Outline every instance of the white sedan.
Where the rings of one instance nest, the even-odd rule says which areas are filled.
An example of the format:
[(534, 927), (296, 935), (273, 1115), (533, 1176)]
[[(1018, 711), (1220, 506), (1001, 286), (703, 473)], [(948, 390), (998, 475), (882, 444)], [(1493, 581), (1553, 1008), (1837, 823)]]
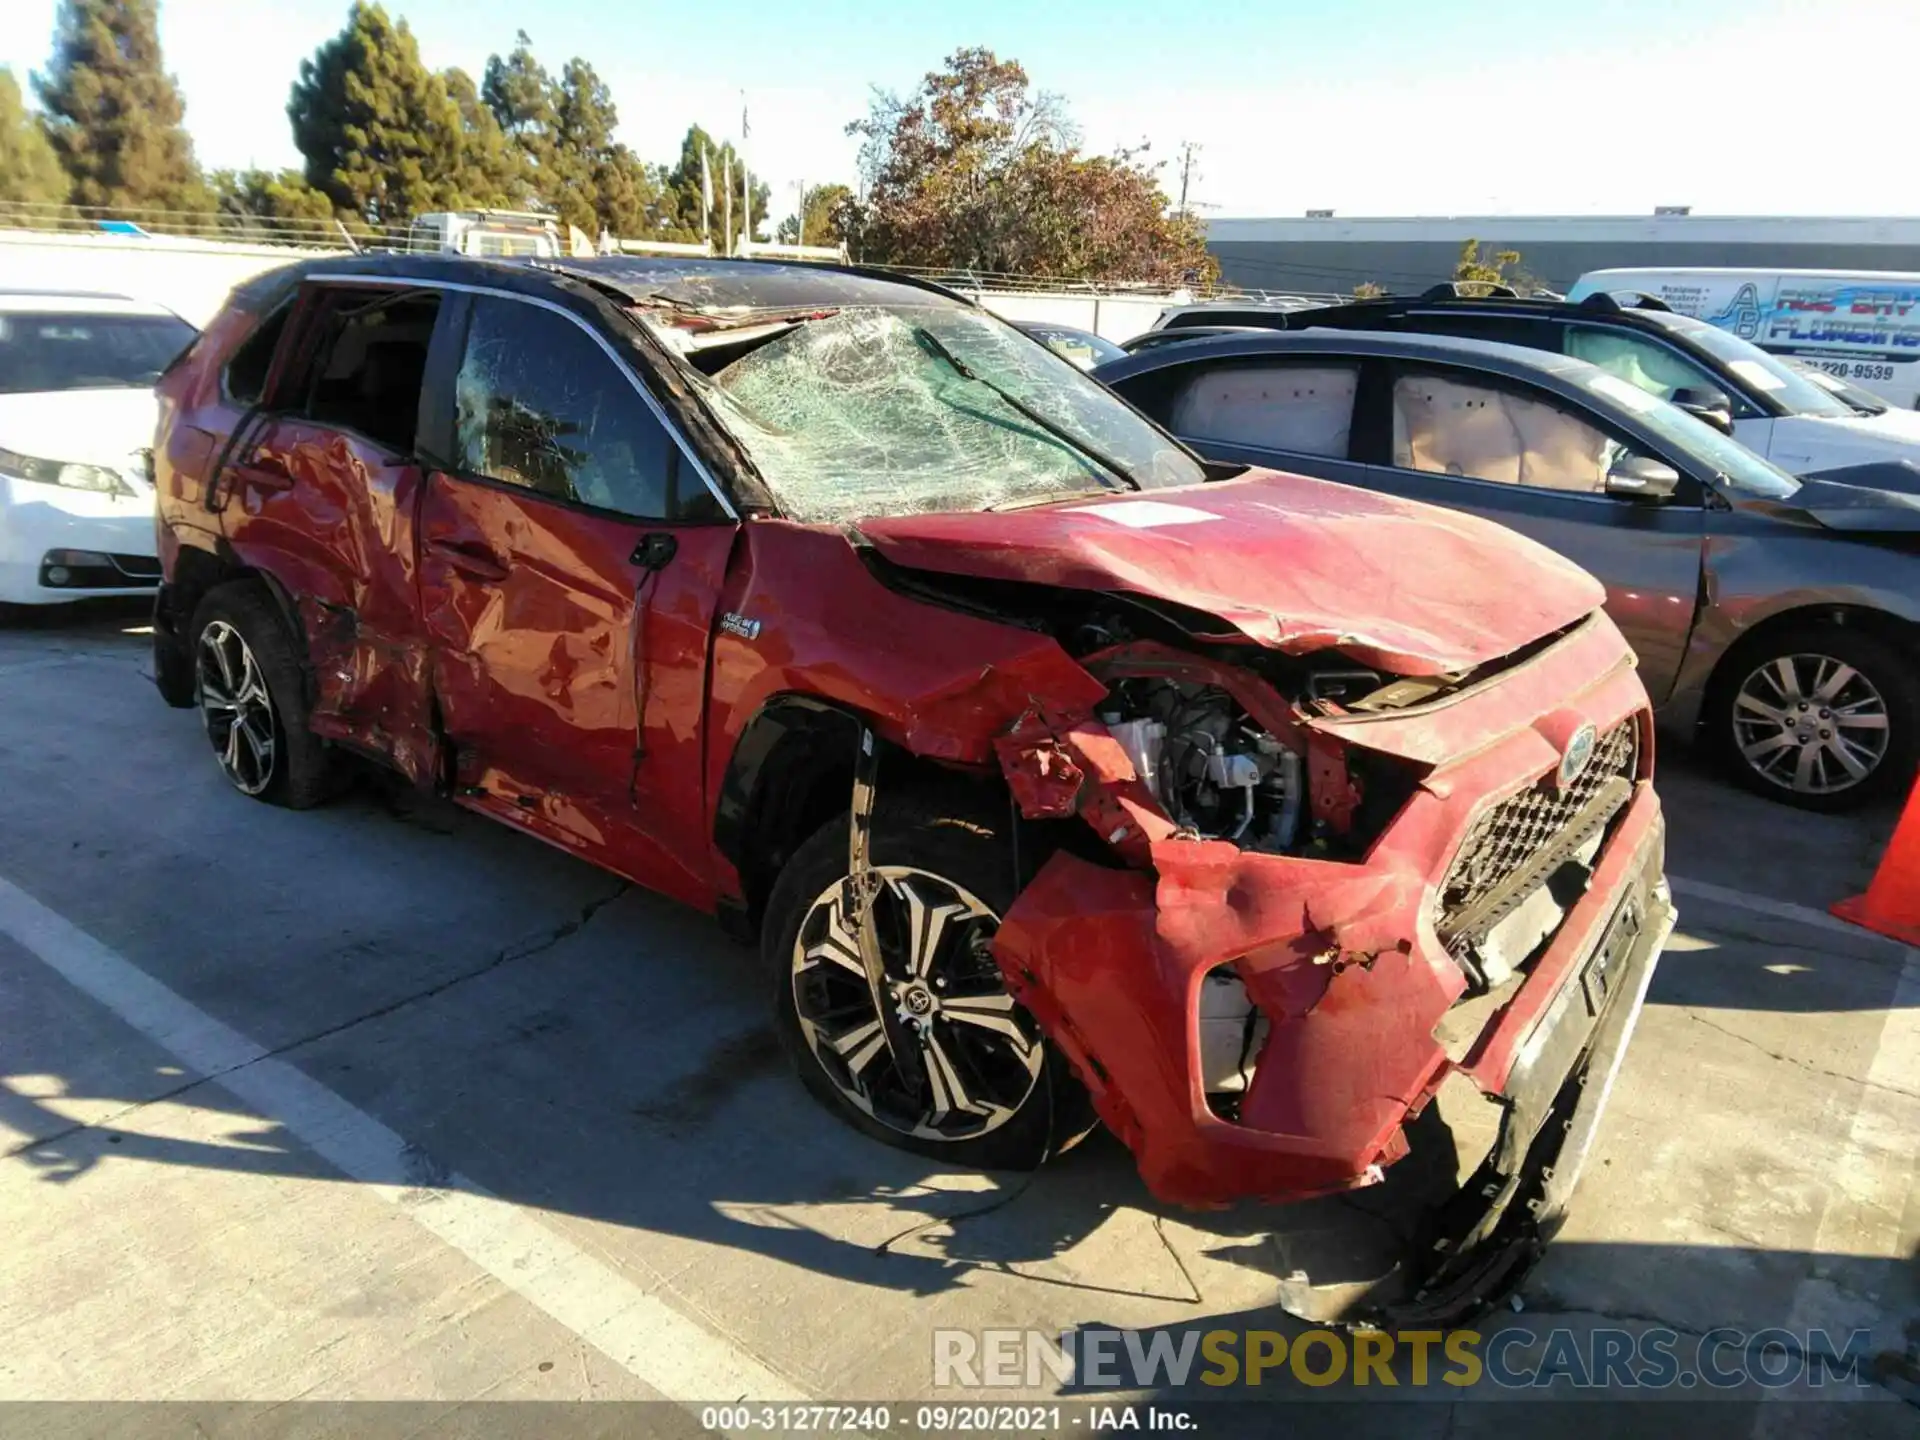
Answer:
[(158, 580), (150, 454), (156, 420), (153, 382), (196, 335), (195, 327), (163, 307), (113, 295), (0, 290), (0, 603), (50, 604), (93, 596), (151, 594)]

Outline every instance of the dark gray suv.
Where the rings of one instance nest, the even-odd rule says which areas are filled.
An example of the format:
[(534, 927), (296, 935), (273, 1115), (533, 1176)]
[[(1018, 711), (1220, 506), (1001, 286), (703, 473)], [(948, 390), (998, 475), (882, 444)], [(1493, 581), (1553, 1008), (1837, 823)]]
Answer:
[[(1849, 473), (1871, 485), (1790, 476), (1699, 419), (1581, 360), (1508, 345), (1447, 337), (1329, 330), (1227, 335), (1157, 349), (1100, 367), (1094, 374), (1211, 460), (1291, 470), (1484, 515), (1539, 540), (1584, 565), (1608, 586), (1608, 611), (1636, 649), (1644, 682), (1666, 722), (1700, 734), (1729, 758), (1735, 775), (1756, 791), (1811, 809), (1841, 809), (1907, 786), (1915, 769), (1920, 707), (1920, 474), (1900, 464)], [(1413, 551), (1395, 563), (1421, 564)]]

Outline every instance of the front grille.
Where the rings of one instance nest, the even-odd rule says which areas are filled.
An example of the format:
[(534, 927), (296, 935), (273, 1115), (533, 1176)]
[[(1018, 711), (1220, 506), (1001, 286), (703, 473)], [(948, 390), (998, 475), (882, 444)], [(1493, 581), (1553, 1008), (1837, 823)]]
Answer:
[(1449, 943), (1483, 929), (1509, 907), (1499, 903), (1503, 896), (1517, 902), (1535, 884), (1548, 864), (1574, 849), (1624, 808), (1638, 771), (1639, 716), (1630, 716), (1600, 736), (1586, 768), (1567, 787), (1559, 788), (1551, 776), (1493, 806), (1474, 822), (1448, 870), (1441, 892), (1438, 932)]

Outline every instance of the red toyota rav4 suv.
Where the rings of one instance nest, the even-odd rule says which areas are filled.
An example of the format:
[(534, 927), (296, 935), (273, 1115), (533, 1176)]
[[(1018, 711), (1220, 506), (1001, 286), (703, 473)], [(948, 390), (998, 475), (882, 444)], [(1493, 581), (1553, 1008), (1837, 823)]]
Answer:
[(517, 263), (384, 255), (310, 262), (249, 282), (164, 381), (156, 461), (165, 580), (156, 609), (156, 672), (169, 702), (197, 707), (224, 773), (242, 793), (299, 808), (319, 801), (346, 751), (759, 936), (781, 1032), (807, 1085), (860, 1129), (907, 1148), (981, 1166), (1030, 1166), (1100, 1117), (1131, 1147), (1154, 1193), (1189, 1205), (1303, 1197), (1378, 1181), (1445, 1080), (1463, 1082), (1488, 1123), (1480, 1168), (1431, 1228), (1421, 1276), (1430, 1295), (1465, 1293), (1536, 1246), (1564, 1203), (1671, 922), (1646, 697), (1593, 579), (1546, 550), (1480, 520), (1294, 476), (1207, 465), (1047, 348), (940, 288), (855, 270), (698, 260)]

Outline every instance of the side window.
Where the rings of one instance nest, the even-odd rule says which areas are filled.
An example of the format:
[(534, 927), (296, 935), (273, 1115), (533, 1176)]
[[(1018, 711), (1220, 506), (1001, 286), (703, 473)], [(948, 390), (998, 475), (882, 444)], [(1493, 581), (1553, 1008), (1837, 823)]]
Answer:
[[(1682, 354), (1652, 338), (1627, 331), (1572, 322), (1565, 328), (1564, 353), (1592, 364), (1661, 399), (1668, 400), (1681, 388), (1706, 388), (1726, 392), (1727, 384)], [(1736, 418), (1750, 418), (1755, 412), (1734, 396)]]
[[(644, 519), (688, 518), (683, 512), (703, 508), (676, 504), (683, 469), (678, 448), (629, 380), (585, 331), (565, 317), (529, 303), (476, 296), (455, 391), (455, 460), (459, 470), (548, 495)], [(696, 503), (707, 496), (693, 477)]]
[(259, 403), (275, 354), (293, 308), (293, 301), (289, 301), (258, 323), (229, 359), (224, 376), (227, 397), (233, 402), (250, 407)]
[(1604, 492), (1606, 474), (1622, 447), (1587, 419), (1555, 403), (1463, 373), (1416, 372), (1399, 375), (1393, 390), (1393, 464), (1401, 468), (1549, 490), (1594, 494)]
[(1170, 427), (1181, 438), (1339, 459), (1347, 458), (1359, 370), (1358, 364), (1321, 363), (1297, 365), (1263, 363), (1223, 364), (1198, 370), (1176, 397), (1169, 412)]
[(364, 290), (343, 290), (330, 297), (331, 306), (319, 331), (322, 337), (319, 358), (309, 378), (305, 414), (316, 423), (357, 432), (397, 454), (409, 454), (414, 450), (423, 376), (439, 304), (438, 296), (416, 292), (370, 295)]

